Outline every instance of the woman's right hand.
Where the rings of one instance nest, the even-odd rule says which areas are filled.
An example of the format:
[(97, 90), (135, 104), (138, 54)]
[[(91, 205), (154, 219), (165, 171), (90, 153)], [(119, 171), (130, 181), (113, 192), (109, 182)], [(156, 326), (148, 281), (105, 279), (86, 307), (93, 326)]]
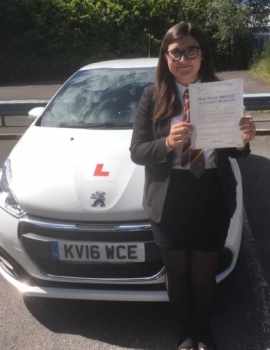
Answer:
[(171, 150), (186, 142), (187, 140), (191, 135), (193, 131), (194, 127), (192, 124), (186, 121), (187, 122), (182, 122), (174, 124), (171, 126), (169, 135), (166, 139), (166, 147), (167, 149), (169, 145), (170, 150)]

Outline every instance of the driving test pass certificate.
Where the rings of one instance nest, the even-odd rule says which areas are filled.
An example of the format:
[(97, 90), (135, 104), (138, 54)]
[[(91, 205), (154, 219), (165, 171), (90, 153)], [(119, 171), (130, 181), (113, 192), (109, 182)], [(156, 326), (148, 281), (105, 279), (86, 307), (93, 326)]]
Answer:
[(191, 138), (191, 149), (239, 147), (243, 147), (242, 134), (239, 127), (239, 121), (243, 114), (243, 79), (233, 79), (208, 83), (190, 84), (189, 87), (190, 121), (194, 126), (194, 131)]

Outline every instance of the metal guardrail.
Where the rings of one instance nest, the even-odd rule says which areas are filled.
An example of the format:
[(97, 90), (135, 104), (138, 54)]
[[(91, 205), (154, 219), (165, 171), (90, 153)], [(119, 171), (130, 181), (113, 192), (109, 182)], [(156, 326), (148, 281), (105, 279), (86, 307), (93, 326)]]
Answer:
[(28, 115), (28, 112), (32, 109), (36, 107), (45, 107), (49, 101), (50, 100), (11, 100), (9, 101), (0, 101), (0, 112), (1, 122), (3, 127), (6, 126), (5, 121), (5, 117), (8, 116), (23, 116)]
[(257, 111), (270, 110), (270, 93), (263, 93), (259, 94), (244, 94), (244, 104), (246, 108), (247, 111)]
[[(47, 100), (12, 100), (10, 101), (0, 101), (0, 114), (2, 125), (2, 127), (6, 126), (5, 121), (5, 116), (23, 116), (27, 115), (30, 110), (36, 107), (45, 107), (49, 101)], [(247, 111), (259, 111), (270, 110), (270, 93), (263, 93), (261, 94), (244, 94), (244, 104)], [(270, 118), (266, 120), (261, 120), (261, 123), (265, 121), (270, 122)]]

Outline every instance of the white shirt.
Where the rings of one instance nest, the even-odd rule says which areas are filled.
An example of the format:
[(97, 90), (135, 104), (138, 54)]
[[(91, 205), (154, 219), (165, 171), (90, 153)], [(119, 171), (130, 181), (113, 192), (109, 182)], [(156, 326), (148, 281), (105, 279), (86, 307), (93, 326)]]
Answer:
[[(213, 149), (204, 149), (205, 168), (208, 169), (212, 168), (216, 168), (215, 155), (215, 150)], [(185, 170), (190, 168), (189, 162), (185, 168), (182, 167), (181, 164), (182, 145), (180, 145), (174, 149), (173, 169), (183, 169)], [(180, 100), (182, 104), (183, 107), (184, 104), (184, 94), (187, 88), (187, 86), (182, 85), (176, 81), (176, 85), (178, 90)], [(182, 109), (181, 113), (171, 119), (171, 125), (184, 121), (184, 109)], [(198, 84), (202, 81), (198, 80), (197, 82)]]

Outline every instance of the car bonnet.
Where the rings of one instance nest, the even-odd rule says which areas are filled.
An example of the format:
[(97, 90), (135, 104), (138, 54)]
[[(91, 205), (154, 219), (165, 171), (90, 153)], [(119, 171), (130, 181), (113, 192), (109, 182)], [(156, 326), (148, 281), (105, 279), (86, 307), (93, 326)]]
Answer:
[(130, 158), (129, 148), (132, 130), (128, 129), (116, 130), (103, 130), (47, 128), (33, 126), (29, 128), (10, 155), (12, 171), (12, 189), (22, 207), (28, 214), (50, 218), (74, 220), (93, 220), (97, 221), (118, 220), (137, 220), (146, 218), (142, 205), (144, 174), (143, 167), (135, 165)]

